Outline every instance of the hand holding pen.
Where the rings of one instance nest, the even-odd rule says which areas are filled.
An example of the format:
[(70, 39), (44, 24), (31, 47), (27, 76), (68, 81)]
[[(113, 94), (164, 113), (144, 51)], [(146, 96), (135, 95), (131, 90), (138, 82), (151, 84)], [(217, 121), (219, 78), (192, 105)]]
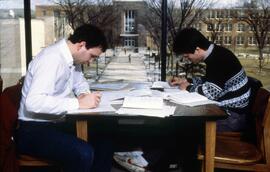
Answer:
[(178, 77), (174, 76), (170, 79), (172, 80), (169, 80), (169, 84), (172, 86), (179, 86), (179, 89), (183, 90), (187, 90), (186, 89), (190, 84), (187, 80), (187, 79), (183, 77)]
[(95, 108), (98, 106), (101, 100), (101, 93), (99, 92), (92, 92), (94, 93), (82, 94), (79, 96), (78, 95), (79, 107), (80, 109)]

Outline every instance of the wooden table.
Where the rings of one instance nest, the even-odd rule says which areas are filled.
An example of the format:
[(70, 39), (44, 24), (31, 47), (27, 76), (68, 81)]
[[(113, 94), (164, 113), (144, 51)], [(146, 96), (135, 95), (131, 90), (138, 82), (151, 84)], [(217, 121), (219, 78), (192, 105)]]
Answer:
[[(178, 118), (178, 120), (182, 118), (185, 119), (198, 119), (205, 123), (205, 162), (204, 166), (205, 168), (204, 172), (214, 172), (214, 161), (215, 151), (216, 129), (216, 120), (223, 119), (227, 117), (226, 113), (217, 106), (215, 105), (205, 105), (193, 107), (189, 107), (180, 105), (176, 105), (177, 107), (173, 116), (166, 118)], [(67, 119), (75, 120), (76, 124), (77, 136), (83, 140), (88, 141), (88, 126), (87, 121), (91, 121), (91, 119), (96, 118), (105, 117), (111, 118), (113, 117), (118, 119), (129, 118), (129, 120), (143, 119), (143, 116), (138, 116), (118, 115), (113, 112), (109, 112), (111, 113), (105, 112), (107, 113), (77, 114), (68, 114)]]

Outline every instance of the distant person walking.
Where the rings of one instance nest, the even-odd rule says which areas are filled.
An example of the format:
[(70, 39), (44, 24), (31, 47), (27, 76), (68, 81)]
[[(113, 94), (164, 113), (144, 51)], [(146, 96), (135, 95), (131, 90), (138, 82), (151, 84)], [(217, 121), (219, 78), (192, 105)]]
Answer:
[(131, 54), (129, 54), (128, 57), (129, 63), (131, 63)]

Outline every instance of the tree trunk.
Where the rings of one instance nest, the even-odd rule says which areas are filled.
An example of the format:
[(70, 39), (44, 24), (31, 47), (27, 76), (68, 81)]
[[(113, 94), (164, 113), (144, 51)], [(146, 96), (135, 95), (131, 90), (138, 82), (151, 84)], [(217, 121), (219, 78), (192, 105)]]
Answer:
[(262, 69), (263, 55), (262, 49), (260, 47), (259, 50), (259, 73), (261, 73)]

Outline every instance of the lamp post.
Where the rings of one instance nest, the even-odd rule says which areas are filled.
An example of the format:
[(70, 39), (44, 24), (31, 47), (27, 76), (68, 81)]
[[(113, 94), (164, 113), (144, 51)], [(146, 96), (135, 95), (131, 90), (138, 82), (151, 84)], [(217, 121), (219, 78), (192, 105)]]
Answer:
[(24, 13), (25, 29), (25, 39), (26, 55), (26, 65), (28, 68), (28, 65), (32, 59), (32, 48), (31, 31), (31, 4), (30, 0), (24, 0)]
[(161, 18), (162, 24), (161, 24), (162, 29), (161, 42), (161, 73), (161, 81), (165, 81), (166, 79), (166, 59), (167, 51), (166, 53), (167, 41), (167, 0), (162, 0), (162, 14)]

